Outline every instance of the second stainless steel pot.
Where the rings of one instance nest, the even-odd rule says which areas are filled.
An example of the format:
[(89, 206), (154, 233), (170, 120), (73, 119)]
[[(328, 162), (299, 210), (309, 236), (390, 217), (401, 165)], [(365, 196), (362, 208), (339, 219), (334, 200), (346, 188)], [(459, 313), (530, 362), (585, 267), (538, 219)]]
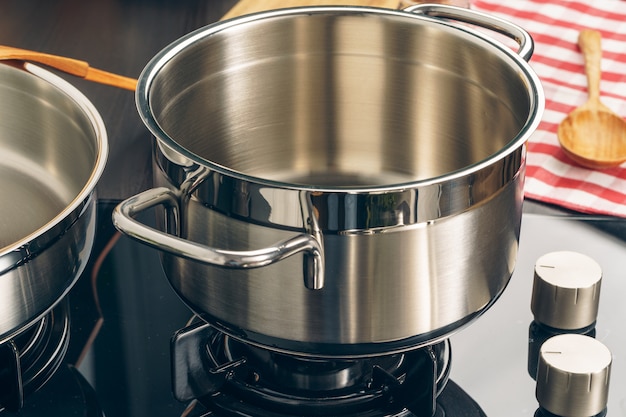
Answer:
[[(197, 313), (234, 337), (282, 351), (319, 356), (362, 356), (402, 350), (443, 339), (484, 312), (505, 289), (515, 264), (520, 223), (525, 162), (525, 143), (540, 121), (544, 97), (538, 80), (526, 61), (532, 53), (532, 38), (517, 26), (477, 12), (443, 6), (422, 6), (411, 12), (359, 7), (320, 7), (285, 9), (242, 17), (205, 27), (173, 43), (152, 60), (140, 77), (137, 94), (138, 110), (155, 137), (156, 188), (126, 200), (114, 212), (115, 225), (128, 235), (163, 251), (163, 266), (173, 287)], [(458, 22), (468, 22), (504, 33), (520, 43), (516, 52)], [(136, 213), (159, 206), (161, 231), (135, 220)]]
[(96, 207), (95, 187), (105, 167), (108, 151), (108, 144), (104, 124), (97, 111), (84, 95), (64, 80), (41, 68), (30, 64), (16, 65), (0, 64), (0, 344), (16, 335), (48, 313), (71, 288), (88, 262), (94, 239)]

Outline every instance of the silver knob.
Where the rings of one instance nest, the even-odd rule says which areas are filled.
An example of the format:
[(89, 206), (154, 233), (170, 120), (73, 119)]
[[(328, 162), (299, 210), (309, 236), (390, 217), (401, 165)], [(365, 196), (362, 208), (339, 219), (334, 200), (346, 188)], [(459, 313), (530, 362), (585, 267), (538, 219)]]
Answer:
[(612, 361), (611, 353), (605, 345), (591, 337), (577, 334), (562, 334), (549, 339), (541, 346), (537, 375), (536, 395), (539, 405), (551, 413), (559, 416), (576, 417), (587, 417), (597, 415), (607, 407), (611, 363)]
[(590, 326), (596, 321), (598, 310), (602, 270), (598, 263), (588, 256), (575, 252), (563, 251), (549, 253), (539, 258), (536, 262), (531, 303), (531, 308), (536, 321), (557, 329), (571, 330), (580, 329)]

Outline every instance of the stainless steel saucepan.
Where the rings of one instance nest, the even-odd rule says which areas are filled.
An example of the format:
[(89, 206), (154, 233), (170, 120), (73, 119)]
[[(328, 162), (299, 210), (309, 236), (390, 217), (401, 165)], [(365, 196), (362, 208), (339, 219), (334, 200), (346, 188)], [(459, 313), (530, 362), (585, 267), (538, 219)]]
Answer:
[(0, 64), (0, 333), (0, 343), (15, 335), (47, 313), (69, 290), (85, 266), (92, 247), (95, 231), (95, 203), (94, 188), (105, 166), (108, 149), (105, 127), (97, 111), (84, 95), (62, 79), (39, 67), (26, 63), (22, 65)]
[[(164, 252), (162, 262), (171, 285), (194, 311), (225, 332), (247, 342), (297, 354), (354, 357), (404, 350), (443, 339), (484, 312), (504, 290), (514, 269), (521, 217), (526, 142), (540, 121), (544, 100), (540, 83), (528, 64), (534, 46), (529, 35), (514, 24), (474, 11), (431, 4), (404, 11), (362, 7), (303, 7), (259, 13), (213, 24), (190, 34), (168, 46), (149, 63), (139, 79), (136, 104), (145, 123), (155, 136), (156, 188), (126, 200), (114, 212), (114, 222), (121, 231)], [(461, 22), (503, 33), (518, 42), (516, 51)], [(135, 214), (155, 207), (161, 219), (157, 231), (136, 220)]]

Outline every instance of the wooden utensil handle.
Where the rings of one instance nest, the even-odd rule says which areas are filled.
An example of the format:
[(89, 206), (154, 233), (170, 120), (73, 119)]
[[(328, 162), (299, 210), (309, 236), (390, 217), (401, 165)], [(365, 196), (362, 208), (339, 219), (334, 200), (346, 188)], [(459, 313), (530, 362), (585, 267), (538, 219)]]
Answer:
[(45, 65), (58, 70), (87, 80), (135, 91), (137, 80), (90, 67), (87, 62), (71, 58), (6, 46), (0, 46), (0, 60), (16, 60), (34, 62)]
[(601, 35), (599, 31), (588, 29), (584, 29), (579, 33), (578, 44), (583, 55), (585, 64), (585, 72), (587, 77), (589, 98), (591, 100), (600, 100), (601, 65), (601, 59), (602, 55), (601, 44)]
[(90, 67), (89, 66), (87, 73), (83, 78), (87, 80), (99, 83), (121, 88), (132, 91), (136, 90), (137, 83), (136, 79), (127, 77)]

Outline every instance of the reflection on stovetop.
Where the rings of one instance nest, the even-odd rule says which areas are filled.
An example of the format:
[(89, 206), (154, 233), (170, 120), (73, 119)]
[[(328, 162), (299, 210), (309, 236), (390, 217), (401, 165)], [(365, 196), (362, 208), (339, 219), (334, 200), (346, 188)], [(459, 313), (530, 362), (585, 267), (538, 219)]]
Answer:
[[(26, 395), (21, 416), (37, 415), (30, 409), (39, 397), (56, 406), (43, 415), (89, 415), (82, 411), (99, 408), (86, 404), (99, 404), (106, 415), (123, 417), (178, 416), (264, 415), (236, 411), (232, 413), (216, 402), (233, 398), (226, 396), (211, 398), (214, 393), (210, 389), (198, 398), (194, 389), (190, 397), (176, 380), (176, 367), (170, 368), (171, 355), (170, 342), (198, 327), (204, 327), (204, 323), (191, 321), (192, 313), (175, 294), (161, 270), (158, 253), (122, 237), (107, 255), (107, 245), (119, 238), (109, 222), (101, 221), (93, 257), (87, 270), (97, 269), (95, 278), (87, 271), (70, 294), (72, 325), (66, 361), (40, 391)], [(538, 408), (534, 393), (535, 383), (528, 373), (528, 330), (533, 318), (529, 308), (534, 262), (546, 252), (561, 250), (578, 251), (594, 258), (603, 267), (603, 283), (595, 337), (607, 345), (614, 355), (609, 396), (608, 416), (626, 416), (626, 380), (622, 358), (626, 353), (626, 334), (619, 322), (626, 313), (622, 295), (626, 292), (622, 263), (626, 261), (625, 222), (617, 219), (589, 219), (529, 214), (523, 218), (520, 248), (516, 270), (509, 286), (493, 307), (474, 323), (451, 337), (451, 361), (449, 378), (438, 398), (438, 407), (435, 416), (461, 417), (510, 416), (533, 416)], [(245, 375), (237, 383), (255, 385), (255, 374), (264, 373), (263, 380), (271, 379), (293, 360), (280, 358), (276, 367), (264, 368), (268, 352), (255, 352), (222, 335), (214, 355), (221, 357), (212, 369), (235, 367), (239, 356), (253, 357), (253, 365), (222, 374), (210, 384), (224, 384), (224, 375)], [(292, 377), (295, 395), (301, 387), (330, 381), (318, 375)], [(383, 388), (393, 384), (383, 371), (374, 378), (354, 378), (347, 384), (363, 384), (370, 379), (377, 381), (370, 388)], [(407, 409), (392, 407), (361, 415), (414, 417)], [(47, 387), (75, 387), (72, 400), (47, 393)], [(336, 375), (352, 375), (353, 369), (342, 374), (345, 363), (330, 368), (333, 384), (340, 380)], [(385, 371), (397, 369), (396, 358), (372, 363)], [(115, 204), (100, 203), (99, 215), (106, 220)], [(276, 384), (255, 391), (275, 394)], [(296, 361), (295, 368), (301, 368), (303, 363)], [(325, 409), (322, 415), (334, 415)], [(93, 341), (94, 328), (99, 329)], [(245, 355), (238, 355), (243, 348)]]

